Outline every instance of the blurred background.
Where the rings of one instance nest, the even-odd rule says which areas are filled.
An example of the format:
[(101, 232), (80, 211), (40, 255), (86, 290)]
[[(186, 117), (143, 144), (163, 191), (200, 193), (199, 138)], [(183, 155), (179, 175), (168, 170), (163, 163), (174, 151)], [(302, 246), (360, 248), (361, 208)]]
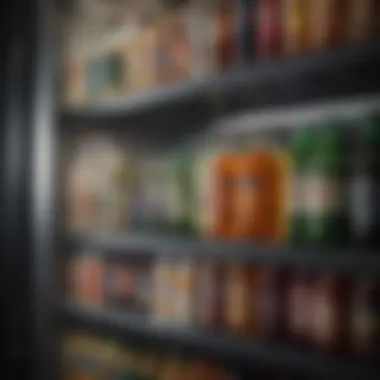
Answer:
[(2, 13), (1, 31), (4, 56), (1, 72), (1, 248), (4, 350), (7, 359), (6, 370), (12, 379), (112, 380), (368, 379), (379, 378), (380, 340), (380, 0), (27, 0), (7, 0)]

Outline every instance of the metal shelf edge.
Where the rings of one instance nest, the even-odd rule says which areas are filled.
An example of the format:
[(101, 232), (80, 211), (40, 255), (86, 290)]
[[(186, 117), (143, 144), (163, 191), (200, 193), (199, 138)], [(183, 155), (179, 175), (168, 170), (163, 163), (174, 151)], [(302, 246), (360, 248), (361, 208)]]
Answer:
[(172, 327), (153, 323), (146, 319), (134, 315), (115, 312), (108, 312), (103, 310), (80, 306), (69, 303), (64, 303), (59, 306), (59, 313), (69, 320), (111, 327), (124, 332), (147, 336), (151, 339), (163, 339), (186, 345), (194, 346), (212, 351), (222, 356), (235, 358), (250, 363), (256, 361), (264, 362), (270, 365), (276, 365), (286, 368), (323, 377), (353, 379), (365, 376), (366, 379), (378, 378), (380, 371), (374, 368), (369, 369), (358, 364), (316, 355), (312, 353), (307, 353), (288, 347), (263, 344), (256, 342), (250, 342), (239, 339), (210, 332), (199, 331), (190, 328)]

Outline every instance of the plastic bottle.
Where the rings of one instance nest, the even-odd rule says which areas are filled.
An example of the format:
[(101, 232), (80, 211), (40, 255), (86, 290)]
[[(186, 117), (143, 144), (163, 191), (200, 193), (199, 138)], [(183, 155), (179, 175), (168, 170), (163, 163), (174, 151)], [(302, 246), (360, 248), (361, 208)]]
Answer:
[(230, 231), (229, 235), (234, 238), (241, 239), (247, 239), (252, 238), (258, 241), (270, 242), (275, 240), (277, 230), (276, 220), (278, 220), (279, 204), (279, 189), (280, 179), (275, 159), (271, 153), (264, 150), (258, 150), (254, 152), (237, 155), (231, 163), (232, 167), (233, 188), (232, 193), (232, 214)]

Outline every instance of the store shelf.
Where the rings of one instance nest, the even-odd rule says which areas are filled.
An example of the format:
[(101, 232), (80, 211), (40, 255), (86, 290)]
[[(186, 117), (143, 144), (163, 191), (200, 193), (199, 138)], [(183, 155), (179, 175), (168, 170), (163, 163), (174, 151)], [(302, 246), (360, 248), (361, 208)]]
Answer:
[[(215, 104), (225, 112), (229, 113), (239, 109), (248, 107), (259, 108), (281, 104), (291, 104), (312, 99), (329, 98), (351, 94), (370, 93), (380, 90), (380, 77), (378, 70), (380, 59), (380, 43), (372, 42), (363, 45), (343, 48), (336, 50), (319, 53), (311, 53), (300, 57), (286, 58), (275, 61), (260, 61), (249, 66), (205, 78), (194, 79), (184, 83), (170, 85), (149, 91), (123, 97), (98, 101), (85, 106), (71, 107), (64, 107), (61, 111), (61, 115), (66, 119), (91, 119), (95, 121), (104, 120), (114, 117), (118, 118), (153, 111), (167, 107), (172, 111), (176, 105), (190, 103), (197, 99), (210, 105), (210, 112), (215, 112)], [(189, 113), (194, 113), (194, 108), (190, 107)]]
[(272, 365), (276, 367), (311, 375), (315, 378), (328, 379), (372, 379), (379, 378), (380, 372), (376, 369), (370, 368), (348, 361), (338, 360), (307, 353), (287, 347), (278, 347), (259, 343), (249, 342), (215, 333), (186, 328), (164, 326), (151, 323), (148, 319), (137, 316), (88, 308), (70, 304), (62, 304), (58, 310), (61, 317), (71, 324), (84, 325), (88, 328), (94, 326), (98, 329), (112, 329), (120, 334), (137, 335), (141, 338), (145, 337), (152, 341), (157, 339), (193, 348), (201, 351), (212, 352), (216, 355), (230, 361), (235, 360), (252, 365), (256, 362), (265, 365)]
[(271, 265), (285, 265), (315, 269), (331, 269), (343, 272), (358, 274), (363, 273), (367, 275), (380, 275), (380, 255), (376, 249), (366, 249), (362, 247), (349, 246), (341, 248), (326, 248), (271, 245), (259, 245), (249, 242), (234, 242), (210, 240), (162, 235), (117, 234), (94, 232), (95, 233), (79, 234), (73, 235), (70, 240), (71, 247), (77, 250), (91, 252), (102, 252), (124, 255), (148, 254), (170, 256), (174, 258), (182, 255), (211, 259), (216, 259), (232, 261), (241, 261), (248, 263)]

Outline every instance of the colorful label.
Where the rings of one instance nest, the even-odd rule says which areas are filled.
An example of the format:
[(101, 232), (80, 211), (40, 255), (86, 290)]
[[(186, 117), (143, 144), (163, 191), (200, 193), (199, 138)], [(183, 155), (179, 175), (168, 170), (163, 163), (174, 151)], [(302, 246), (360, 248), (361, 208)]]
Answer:
[(252, 223), (252, 218), (255, 217), (260, 206), (259, 204), (260, 200), (259, 193), (260, 182), (253, 176), (245, 176), (243, 175), (236, 179), (234, 189), (234, 204), (233, 208), (235, 216), (240, 221), (245, 224)]

